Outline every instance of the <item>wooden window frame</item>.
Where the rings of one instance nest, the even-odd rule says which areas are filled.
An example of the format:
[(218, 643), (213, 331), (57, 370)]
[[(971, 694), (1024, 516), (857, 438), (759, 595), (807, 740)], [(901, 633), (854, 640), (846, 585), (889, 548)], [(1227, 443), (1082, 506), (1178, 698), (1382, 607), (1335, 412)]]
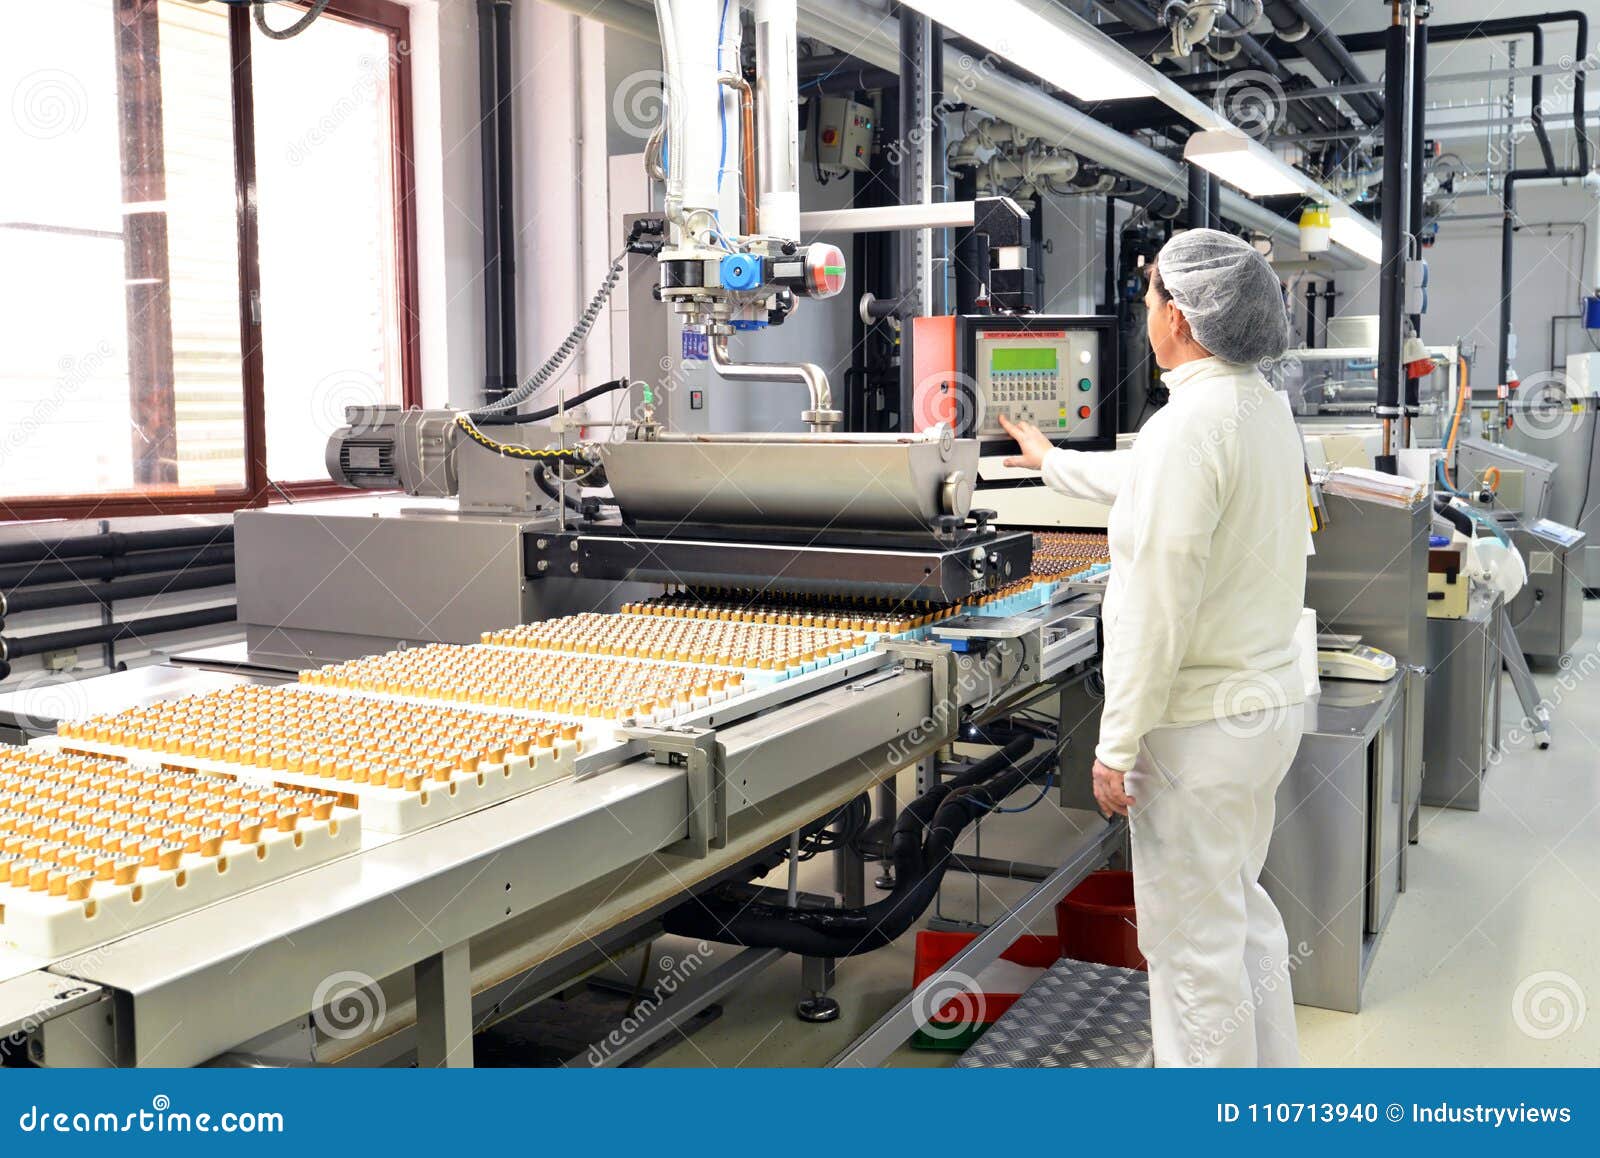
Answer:
[[(258, 234), (251, 15), (243, 4), (228, 11), (239, 263), (239, 307), (245, 448), (245, 486), (231, 489), (47, 496), (0, 499), (0, 522), (40, 519), (80, 519), (227, 512), (287, 501), (351, 493), (329, 480), (272, 480), (267, 471), (264, 367), (260, 325), (255, 322), (260, 289)], [(397, 296), (399, 306), (402, 403), (407, 406), (421, 405), (420, 331), (416, 204), (410, 53), (411, 49), (409, 9), (394, 0), (333, 0), (323, 14), (384, 32), (389, 38), (389, 52), (395, 209)], [(123, 4), (154, 5), (157, 0), (121, 0)]]

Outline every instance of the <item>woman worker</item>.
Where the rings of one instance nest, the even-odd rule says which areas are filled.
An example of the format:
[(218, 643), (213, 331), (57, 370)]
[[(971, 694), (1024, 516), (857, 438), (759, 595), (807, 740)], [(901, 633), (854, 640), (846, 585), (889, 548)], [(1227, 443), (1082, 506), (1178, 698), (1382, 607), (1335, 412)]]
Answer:
[(1140, 949), (1148, 961), (1154, 1055), (1157, 1066), (1290, 1066), (1298, 1063), (1297, 1034), (1287, 972), (1288, 947), (1283, 920), (1259, 880), (1273, 828), (1275, 795), (1301, 740), (1303, 691), (1294, 636), (1304, 602), (1308, 529), (1302, 443), (1291, 414), (1255, 366), (1286, 348), (1289, 327), (1280, 283), (1263, 256), (1239, 237), (1198, 228), (1175, 235), (1159, 252), (1147, 289), (1148, 337), (1171, 398), (1143, 427), (1132, 450), (1099, 453), (1057, 449), (1032, 425), (1000, 419), (1021, 450), (1006, 464), (1034, 469), (1058, 492), (1111, 505), (1108, 534), (1112, 566), (1103, 606), (1105, 700), (1092, 772), (1094, 796), (1104, 812), (1129, 815)]

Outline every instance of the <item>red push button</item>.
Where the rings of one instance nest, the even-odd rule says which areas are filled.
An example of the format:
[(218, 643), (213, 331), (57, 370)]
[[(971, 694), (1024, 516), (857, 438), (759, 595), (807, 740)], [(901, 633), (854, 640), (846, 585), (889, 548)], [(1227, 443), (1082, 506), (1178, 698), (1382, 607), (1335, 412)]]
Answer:
[(1077, 412), (1079, 419), (1086, 419), (1090, 417), (1091, 409), (1089, 406), (1080, 406)]

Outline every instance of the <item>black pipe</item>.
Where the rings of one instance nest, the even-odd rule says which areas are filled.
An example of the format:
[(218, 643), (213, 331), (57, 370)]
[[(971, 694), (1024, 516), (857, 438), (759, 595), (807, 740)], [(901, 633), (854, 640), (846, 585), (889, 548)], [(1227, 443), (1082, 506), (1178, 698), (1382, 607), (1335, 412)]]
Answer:
[[(929, 83), (930, 154), (933, 171), (928, 174), (928, 201), (947, 202), (951, 197), (944, 115), (944, 29), (940, 24), (929, 22), (929, 53), (927, 60)], [(950, 285), (951, 232), (947, 229), (930, 230), (932, 284), (926, 287), (925, 313), (936, 316), (949, 314)]]
[(120, 556), (134, 551), (203, 546), (231, 543), (234, 537), (233, 527), (229, 523), (143, 531), (111, 532), (53, 539), (38, 539), (0, 544), (0, 564), (20, 563), (41, 560), (61, 561), (75, 558)]
[[(1537, 30), (1545, 25), (1571, 23), (1576, 25), (1575, 65), (1580, 66), (1586, 61), (1588, 49), (1588, 15), (1578, 9), (1449, 24), (1435, 24), (1430, 27), (1429, 38), (1432, 43), (1456, 42), (1461, 40), (1512, 35), (1538, 36)], [(1585, 98), (1585, 70), (1581, 67), (1575, 67), (1573, 93), (1574, 130), (1579, 151), (1577, 168), (1588, 170), (1589, 149), (1584, 124)], [(1352, 33), (1337, 39), (1347, 52), (1377, 51), (1384, 46), (1383, 33)], [(1542, 78), (1535, 75), (1533, 103), (1537, 113), (1542, 93)], [(1288, 43), (1278, 55), (1291, 56), (1299, 46)], [(1536, 62), (1542, 58), (1542, 47), (1536, 38), (1534, 48)], [(1553, 168), (1553, 157), (1547, 154), (1547, 168)], [(1536, 133), (1542, 124), (1542, 115), (1536, 125)], [(1545, 141), (1541, 140), (1541, 151), (1546, 149)]]
[(480, 139), (483, 257), (484, 339), (485, 368), (484, 393), (486, 401), (495, 402), (508, 391), (510, 385), (502, 379), (502, 311), (500, 299), (501, 282), (500, 278), (498, 144), (496, 129), (495, 32), (492, 0), (478, 0), (478, 61), (480, 112)]
[(235, 571), (232, 565), (218, 565), (89, 584), (78, 583), (68, 586), (29, 588), (0, 593), (0, 617), (44, 609), (95, 604), (109, 604), (124, 599), (230, 585), (235, 581)]
[[(1409, 127), (1405, 107), (1406, 80), (1410, 59), (1407, 42), (1407, 27), (1403, 21), (1392, 21), (1386, 30), (1385, 69), (1383, 196), (1381, 206), (1383, 263), (1380, 269), (1379, 339), (1376, 416), (1382, 421), (1400, 417), (1403, 286), (1406, 252), (1401, 219), (1410, 190), (1405, 174), (1408, 157), (1404, 139)], [(1396, 474), (1393, 445), (1384, 445), (1377, 468)]]
[(1586, 175), (1586, 169), (1570, 169), (1551, 173), (1540, 170), (1513, 170), (1505, 176), (1502, 189), (1503, 209), (1501, 249), (1499, 339), (1497, 384), (1507, 384), (1509, 372), (1509, 335), (1512, 323), (1513, 267), (1513, 246), (1515, 230), (1515, 188), (1521, 181), (1553, 178), (1582, 180)]
[[(978, 241), (974, 231), (969, 227), (956, 230), (954, 254), (955, 266), (956, 313), (965, 315), (976, 314), (984, 278), (978, 263), (982, 258)], [(954, 198), (958, 201), (974, 201), (977, 197), (977, 182), (976, 169), (972, 167), (961, 167), (954, 170)]]
[[(1424, 150), (1426, 83), (1429, 39), (1428, 26), (1423, 18), (1426, 6), (1418, 9), (1413, 45), (1410, 138), (1409, 148), (1408, 233), (1418, 241), (1419, 258), (1424, 219)], [(1420, 415), (1420, 398), (1421, 380), (1407, 373), (1404, 382), (1404, 404), (1407, 415), (1413, 419)], [(1420, 340), (1422, 319), (1420, 309), (1410, 315), (1411, 330)]]
[(1305, 294), (1305, 345), (1308, 349), (1316, 347), (1316, 304), (1317, 292), (1315, 282), (1308, 278)]
[(139, 552), (107, 558), (78, 559), (46, 563), (31, 563), (0, 566), (0, 589), (41, 586), (47, 584), (112, 578), (186, 569), (190, 567), (234, 563), (234, 548), (230, 543), (210, 547), (160, 551)]
[(862, 908), (803, 910), (709, 893), (665, 914), (663, 924), (667, 933), (748, 946), (775, 947), (806, 955), (835, 958), (852, 956), (887, 945), (909, 929), (931, 902), (947, 869), (956, 839), (969, 824), (1001, 802), (1044, 765), (1058, 759), (1053, 749), (1020, 764), (1014, 763), (1033, 745), (1030, 737), (1019, 738), (954, 779), (929, 790), (899, 813), (891, 839), (889, 859), (893, 861), (895, 885), (886, 897)]
[[(1299, 0), (1268, 0), (1263, 7), (1283, 43), (1295, 49), (1332, 84), (1347, 81), (1352, 84), (1368, 84), (1366, 74), (1354, 60), (1347, 45), (1331, 32), (1324, 21)], [(1370, 94), (1356, 93), (1343, 98), (1367, 126), (1375, 125), (1385, 120), (1387, 109)], [(1293, 34), (1303, 26), (1307, 33), (1292, 42), (1283, 40), (1284, 34)], [(1281, 58), (1285, 53), (1273, 53)]]
[(1210, 188), (1209, 175), (1202, 167), (1192, 163), (1186, 163), (1187, 187), (1187, 206), (1186, 223), (1188, 228), (1207, 228), (1209, 217), (1208, 200)]
[(499, 271), (500, 275), (501, 377), (508, 391), (518, 384), (516, 252), (517, 231), (515, 217), (513, 94), (516, 82), (512, 72), (511, 45), (511, 0), (496, 0), (494, 9), (496, 42), (495, 72), (499, 218), (498, 227)]
[(1150, 216), (1167, 221), (1174, 221), (1184, 212), (1185, 202), (1170, 192), (1133, 181), (1119, 181), (1115, 187), (1114, 193), (1117, 198), (1141, 206), (1146, 209)]
[(29, 636), (0, 638), (0, 662), (55, 651), (108, 643), (235, 621), (237, 617), (237, 605), (229, 603), (225, 605)]
[(1108, 195), (1105, 200), (1104, 228), (1105, 232), (1104, 248), (1103, 307), (1101, 312), (1114, 315), (1117, 311), (1116, 288), (1117, 244), (1116, 217), (1116, 198)]
[[(927, 132), (932, 109), (924, 107), (924, 83), (928, 57), (931, 22), (926, 16), (909, 9), (902, 9), (898, 26), (900, 80), (898, 95), (901, 148), (899, 152), (897, 182), (900, 205), (916, 204), (922, 197), (919, 176), (922, 135)], [(929, 286), (916, 287), (921, 273), (918, 257), (919, 231), (906, 231), (897, 237), (897, 299), (903, 324), (900, 330), (900, 386), (896, 407), (896, 429), (909, 430), (914, 423), (913, 410), (915, 386), (913, 318), (926, 311)]]
[(1206, 203), (1206, 227), (1215, 230), (1220, 230), (1223, 225), (1220, 209), (1221, 199), (1220, 178), (1213, 174), (1209, 174), (1207, 182)]

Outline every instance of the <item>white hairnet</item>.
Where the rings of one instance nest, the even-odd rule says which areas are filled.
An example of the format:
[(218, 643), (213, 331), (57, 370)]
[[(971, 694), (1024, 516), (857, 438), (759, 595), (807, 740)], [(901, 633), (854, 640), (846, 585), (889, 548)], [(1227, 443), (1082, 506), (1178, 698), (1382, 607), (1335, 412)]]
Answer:
[(1242, 238), (1211, 229), (1191, 229), (1174, 235), (1160, 250), (1156, 263), (1163, 288), (1187, 320), (1195, 340), (1213, 354), (1228, 362), (1248, 364), (1280, 356), (1288, 346), (1289, 331), (1288, 317), (1280, 281), (1262, 254)]

